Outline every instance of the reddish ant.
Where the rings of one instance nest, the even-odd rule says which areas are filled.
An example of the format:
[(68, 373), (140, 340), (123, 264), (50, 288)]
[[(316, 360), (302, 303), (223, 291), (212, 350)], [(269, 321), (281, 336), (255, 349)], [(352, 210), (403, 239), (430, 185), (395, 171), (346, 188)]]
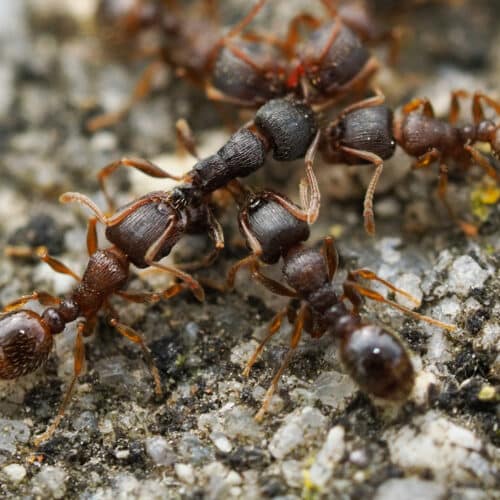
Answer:
[[(96, 117), (87, 124), (91, 130), (112, 124), (121, 118), (133, 104), (148, 92), (154, 72), (161, 66), (159, 60), (175, 69), (176, 73), (204, 88), (207, 95), (212, 100), (232, 103), (242, 107), (257, 107), (271, 99), (289, 94), (302, 97), (320, 108), (326, 107), (353, 90), (362, 90), (378, 68), (378, 64), (363, 45), (358, 34), (365, 40), (376, 40), (382, 37), (374, 27), (364, 9), (341, 7), (338, 11), (332, 0), (322, 0), (335, 20), (324, 24), (306, 13), (292, 19), (286, 40), (279, 40), (271, 35), (246, 32), (246, 28), (265, 5), (268, 0), (258, 0), (246, 16), (224, 36), (219, 35), (213, 2), (206, 2), (207, 9), (181, 14), (175, 2), (168, 10), (160, 5), (137, 1), (123, 12), (106, 5), (110, 2), (103, 2), (102, 12), (117, 11), (115, 23), (117, 31), (123, 30), (133, 35), (145, 28), (153, 27), (160, 32), (161, 49), (156, 51), (158, 59), (147, 68), (138, 84), (128, 105), (121, 111)], [(297, 50), (301, 23), (313, 29), (301, 48)], [(103, 17), (107, 24), (113, 16), (109, 15)], [(347, 22), (343, 23), (343, 11)]]
[[(151, 234), (164, 232), (163, 227), (171, 225), (171, 218), (164, 216), (166, 223), (162, 226), (158, 219), (153, 219), (149, 226), (141, 228), (145, 244), (130, 255), (117, 245), (100, 250), (97, 246), (96, 218), (89, 219), (87, 238), (89, 261), (81, 278), (64, 264), (52, 257), (42, 248), (37, 250), (38, 257), (56, 271), (73, 277), (79, 283), (66, 298), (61, 299), (44, 292), (35, 291), (14, 301), (4, 308), (5, 313), (0, 319), (0, 379), (14, 379), (32, 372), (47, 360), (53, 345), (53, 336), (63, 332), (67, 324), (78, 319), (74, 358), (74, 373), (55, 419), (45, 432), (34, 441), (37, 446), (51, 437), (63, 417), (75, 384), (83, 368), (85, 356), (83, 338), (93, 333), (99, 311), (104, 309), (109, 315), (109, 324), (122, 335), (140, 346), (154, 378), (156, 395), (162, 395), (160, 376), (149, 350), (140, 334), (128, 326), (120, 322), (117, 314), (110, 302), (111, 296), (116, 295), (128, 301), (153, 303), (163, 298), (173, 297), (185, 288), (182, 284), (175, 284), (165, 290), (154, 293), (134, 293), (123, 291), (129, 276), (129, 266), (139, 258), (151, 265), (170, 272), (184, 280), (193, 290), (199, 299), (203, 299), (203, 290), (194, 280), (180, 271), (155, 263), (156, 256), (164, 250), (165, 243), (161, 236), (154, 241)], [(48, 307), (41, 314), (25, 309), (18, 310), (33, 299)], [(123, 220), (123, 213), (107, 220), (94, 206), (102, 221), (112, 228)], [(137, 227), (130, 226), (126, 229), (121, 226), (123, 239), (127, 234), (133, 239)], [(63, 201), (82, 201), (79, 195), (70, 193), (62, 196)]]
[[(398, 143), (407, 154), (417, 158), (414, 168), (427, 168), (435, 162), (439, 163), (439, 179), (438, 194), (453, 218), (453, 211), (446, 201), (446, 192), (448, 180), (448, 167), (447, 162), (451, 160), (464, 168), (468, 167), (473, 164), (479, 165), (487, 174), (498, 182), (500, 178), (499, 174), (489, 160), (480, 153), (473, 145), (479, 141), (489, 145), (493, 154), (498, 156), (500, 152), (500, 127), (491, 120), (486, 119), (481, 101), (485, 102), (495, 110), (496, 114), (500, 114), (500, 103), (481, 92), (475, 92), (472, 99), (472, 106), (473, 124), (468, 123), (461, 126), (456, 126), (460, 110), (458, 98), (468, 97), (469, 93), (463, 90), (452, 91), (449, 117), (447, 122), (435, 117), (433, 107), (427, 99), (415, 99), (403, 107), (403, 118), (394, 122), (394, 134)], [(466, 224), (461, 224), (466, 232), (475, 232)]]
[[(267, 342), (277, 333), (286, 313), (293, 324), (289, 349), (276, 373), (266, 394), (256, 419), (261, 420), (267, 410), (280, 378), (298, 346), (303, 329), (315, 339), (327, 333), (332, 334), (339, 347), (340, 358), (348, 373), (364, 392), (377, 398), (392, 401), (401, 401), (408, 397), (413, 387), (414, 379), (414, 370), (407, 352), (399, 338), (381, 327), (363, 323), (359, 315), (363, 297), (388, 304), (415, 318), (452, 331), (455, 327), (422, 315), (386, 298), (358, 282), (359, 278), (380, 282), (392, 291), (403, 295), (418, 304), (418, 300), (366, 269), (360, 269), (349, 272), (340, 298), (335, 290), (333, 280), (338, 267), (338, 257), (332, 238), (325, 237), (323, 255), (317, 250), (305, 247), (302, 243), (309, 237), (309, 229), (306, 223), (295, 217), (293, 213), (282, 201), (284, 197), (269, 191), (251, 194), (233, 181), (231, 189), (240, 206), (239, 222), (241, 231), (252, 254), (233, 265), (228, 274), (227, 285), (232, 289), (237, 271), (245, 266), (250, 269), (252, 277), (274, 293), (293, 299), (289, 306), (276, 314), (269, 327), (269, 332), (249, 360), (243, 372), (247, 376)], [(272, 279), (260, 272), (260, 262), (271, 264), (276, 263), (283, 258), (282, 273), (285, 284)], [(352, 304), (352, 310), (346, 306), (346, 300)]]

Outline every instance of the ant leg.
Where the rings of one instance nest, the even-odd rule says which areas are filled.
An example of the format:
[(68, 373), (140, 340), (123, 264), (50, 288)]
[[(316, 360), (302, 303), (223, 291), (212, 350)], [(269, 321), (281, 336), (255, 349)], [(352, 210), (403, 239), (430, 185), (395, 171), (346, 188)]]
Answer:
[(102, 128), (115, 125), (125, 117), (133, 106), (151, 92), (153, 80), (158, 71), (164, 67), (163, 61), (157, 60), (149, 64), (145, 69), (139, 79), (127, 104), (123, 106), (120, 110), (112, 112), (104, 113), (86, 121), (86, 127), (90, 132), (94, 132)]
[(161, 385), (161, 380), (159, 372), (153, 358), (150, 350), (147, 346), (142, 336), (132, 328), (119, 322), (116, 318), (111, 318), (108, 323), (119, 333), (134, 343), (138, 344), (142, 348), (143, 355), (153, 377), (155, 386), (155, 392), (157, 396), (161, 397), (163, 393)]
[(423, 115), (427, 116), (434, 119), (435, 115), (434, 110), (430, 101), (426, 98), (415, 98), (404, 106), (402, 112), (406, 115), (415, 111), (421, 107)]
[(200, 158), (197, 150), (195, 138), (193, 133), (188, 123), (185, 119), (178, 119), (175, 124), (177, 141), (177, 146), (178, 154), (182, 156), (187, 152), (194, 158), (198, 160)]
[(363, 213), (365, 230), (369, 235), (375, 235), (375, 226), (373, 206), (373, 199), (378, 181), (383, 171), (383, 160), (377, 155), (371, 152), (353, 149), (345, 146), (341, 146), (341, 150), (355, 157), (357, 157), (370, 162), (375, 166), (375, 170), (367, 188), (364, 200), (364, 209)]
[(157, 165), (145, 159), (124, 157), (101, 168), (97, 175), (99, 184), (108, 204), (110, 211), (114, 211), (114, 204), (105, 184), (105, 180), (121, 166), (134, 168), (151, 177), (156, 178), (167, 178), (179, 181), (183, 179), (183, 177), (174, 175), (167, 172)]
[(210, 236), (214, 243), (214, 249), (202, 259), (196, 261), (178, 265), (178, 268), (184, 271), (191, 271), (210, 266), (216, 259), (221, 251), (224, 247), (224, 237), (223, 230), (220, 224), (210, 209), (208, 212), (208, 227), (210, 234)]
[(500, 182), (500, 175), (493, 166), (480, 152), (470, 145), (463, 146), (470, 154), (475, 162), (484, 170), (487, 175), (496, 180)]
[(173, 266), (169, 266), (156, 262), (155, 259), (166, 241), (170, 238), (175, 229), (176, 225), (173, 219), (167, 226), (163, 233), (149, 248), (146, 252), (144, 259), (148, 266), (160, 269), (171, 274), (180, 279), (190, 288), (192, 292), (199, 301), (203, 303), (205, 296), (204, 291), (200, 284), (190, 275)]
[(441, 154), (436, 148), (432, 148), (431, 150), (427, 152), (423, 155), (417, 158), (416, 162), (412, 166), (413, 169), (427, 168), (435, 161), (441, 159)]
[(339, 19), (335, 19), (332, 28), (331, 32), (323, 48), (320, 53), (319, 57), (317, 59), (317, 63), (320, 65), (328, 54), (329, 51), (339, 34), (341, 29), (342, 25), (341, 21)]
[(43, 442), (50, 438), (59, 425), (60, 422), (64, 416), (65, 410), (71, 399), (71, 398), (75, 384), (82, 370), (85, 359), (85, 349), (83, 341), (84, 331), (86, 327), (86, 323), (80, 322), (77, 327), (77, 334), (75, 342), (74, 361), (74, 372), (70, 383), (67, 389), (63, 400), (61, 404), (57, 415), (53, 422), (43, 434), (37, 437), (34, 441), (35, 446), (38, 447)]
[(186, 288), (181, 284), (177, 283), (162, 291), (158, 292), (138, 292), (140, 293), (133, 292), (119, 291), (115, 292), (115, 294), (127, 301), (135, 303), (144, 303), (153, 304), (158, 302), (162, 299), (169, 299), (175, 296)]
[(244, 369), (242, 373), (245, 378), (249, 376), (251, 369), (261, 354), (264, 348), (267, 343), (279, 330), (281, 326), (283, 318), (287, 314), (288, 308), (287, 307), (279, 311), (278, 311), (271, 321), (268, 328), (268, 332), (266, 336), (260, 343), (246, 364)]
[(323, 243), (324, 255), (327, 266), (328, 272), (329, 281), (332, 281), (338, 268), (339, 262), (339, 256), (335, 246), (333, 238), (329, 236), (324, 238)]
[(284, 358), (280, 367), (273, 378), (270, 386), (265, 395), (262, 405), (260, 409), (254, 418), (258, 422), (262, 421), (263, 418), (269, 407), (273, 395), (277, 388), (279, 380), (296, 350), (298, 344), (302, 335), (302, 331), (306, 316), (307, 309), (307, 305), (302, 305), (295, 322), (290, 342), (290, 346)]
[(415, 312), (395, 302), (385, 298), (377, 292), (361, 285), (355, 281), (347, 279), (344, 283), (344, 289), (347, 290), (351, 287), (353, 289), (361, 295), (373, 300), (387, 304), (396, 309), (397, 309), (414, 318), (440, 327), (449, 331), (453, 331), (456, 329), (456, 325), (451, 325), (421, 314)]
[(61, 303), (61, 299), (43, 291), (35, 291), (28, 295), (24, 295), (8, 304), (3, 308), (2, 312), (7, 313), (16, 310), (20, 308), (26, 304), (31, 301), (38, 301), (41, 305), (46, 306), (56, 306)]
[(392, 291), (401, 295), (405, 297), (416, 304), (417, 307), (421, 305), (421, 301), (420, 301), (412, 295), (405, 291), (397, 287), (388, 281), (380, 277), (375, 273), (368, 269), (362, 268), (360, 269), (356, 269), (349, 272), (349, 279), (354, 281), (356, 277), (360, 277), (367, 280), (376, 281), (382, 284)]
[(303, 13), (305, 14), (299, 14), (292, 18), (289, 24), (288, 31), (285, 40), (283, 44), (283, 49), (286, 55), (291, 58), (295, 55), (295, 48), (299, 42), (300, 34), (300, 25), (303, 24), (309, 28), (314, 29), (319, 27), (321, 23), (318, 19), (311, 15)]
[(275, 294), (290, 297), (296, 297), (297, 295), (295, 291), (268, 277), (260, 272), (260, 266), (257, 255), (252, 254), (236, 262), (230, 269), (226, 281), (226, 287), (230, 289), (234, 288), (234, 283), (237, 272), (244, 267), (248, 267), (251, 273), (252, 277)]
[(88, 219), (87, 230), (87, 234), (86, 239), (87, 249), (89, 257), (97, 251), (98, 247), (98, 243), (97, 232), (96, 227), (97, 221), (96, 217), (91, 217)]
[(464, 98), (469, 96), (469, 92), (462, 89), (458, 89), (451, 92), (450, 109), (449, 116), (448, 120), (451, 125), (455, 125), (457, 123), (460, 113), (460, 107), (459, 98)]
[(477, 124), (481, 121), (485, 119), (484, 112), (483, 108), (481, 104), (481, 100), (485, 101), (486, 103), (494, 109), (497, 114), (500, 114), (500, 102), (493, 99), (487, 95), (481, 92), (475, 92), (473, 96), (472, 108), (473, 114), (474, 123)]
[(359, 109), (378, 106), (382, 105), (385, 101), (385, 96), (379, 88), (374, 88), (375, 96), (370, 97), (354, 103), (348, 106), (341, 111), (337, 119), (338, 120), (343, 117), (350, 113)]
[(147, 196), (139, 199), (129, 205), (116, 214), (111, 217), (107, 217), (91, 199), (81, 193), (73, 192), (66, 192), (59, 197), (59, 201), (64, 204), (75, 202), (85, 206), (91, 210), (100, 223), (107, 227), (110, 227), (118, 224), (132, 213), (142, 206), (148, 204), (153, 199)]

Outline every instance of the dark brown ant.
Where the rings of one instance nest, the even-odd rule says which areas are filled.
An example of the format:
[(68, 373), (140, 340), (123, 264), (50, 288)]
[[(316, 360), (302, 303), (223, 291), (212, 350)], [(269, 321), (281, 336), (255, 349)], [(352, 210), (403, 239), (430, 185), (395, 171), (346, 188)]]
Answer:
[[(161, 395), (162, 391), (159, 373), (142, 336), (130, 327), (121, 322), (109, 299), (116, 295), (128, 301), (153, 303), (163, 298), (173, 297), (186, 287), (181, 284), (175, 284), (163, 291), (151, 293), (124, 292), (129, 275), (129, 265), (139, 260), (170, 272), (183, 279), (199, 298), (203, 298), (203, 291), (193, 279), (181, 272), (153, 262), (158, 254), (165, 250), (163, 239), (155, 236), (171, 224), (171, 217), (162, 213), (164, 218), (163, 225), (159, 219), (151, 219), (150, 225), (142, 228), (143, 245), (134, 249), (135, 254), (129, 255), (117, 245), (102, 249), (97, 248), (96, 218), (89, 219), (87, 238), (89, 261), (81, 278), (64, 264), (52, 257), (42, 248), (38, 250), (38, 257), (56, 271), (73, 277), (79, 283), (64, 300), (40, 291), (21, 297), (5, 307), (5, 314), (0, 317), (0, 379), (14, 379), (32, 372), (47, 360), (53, 345), (53, 336), (63, 332), (67, 324), (78, 319), (74, 358), (74, 373), (55, 419), (45, 432), (34, 440), (37, 446), (51, 437), (58, 426), (70, 401), (74, 386), (83, 368), (85, 357), (83, 338), (92, 334), (100, 311), (105, 310), (109, 316), (109, 324), (123, 336), (140, 346), (154, 379), (156, 395)], [(48, 307), (40, 315), (28, 309), (19, 309), (33, 299)], [(100, 220), (107, 223), (108, 229), (114, 227), (123, 220), (123, 212), (114, 218)], [(63, 201), (81, 201), (77, 195), (71, 193), (62, 196)], [(128, 226), (129, 236), (135, 238), (137, 228)], [(126, 238), (126, 231), (122, 224), (122, 238)], [(136, 204), (135, 210), (140, 210)]]
[[(448, 210), (452, 218), (456, 218), (446, 199), (446, 193), (448, 181), (448, 164), (450, 160), (462, 168), (466, 168), (474, 164), (480, 165), (487, 175), (500, 182), (500, 175), (490, 161), (475, 148), (474, 144), (480, 142), (488, 144), (493, 155), (499, 156), (500, 152), (500, 125), (496, 125), (494, 121), (486, 119), (481, 101), (485, 102), (495, 110), (496, 114), (500, 116), (500, 103), (481, 92), (475, 92), (472, 98), (472, 108), (473, 124), (467, 123), (461, 126), (456, 126), (460, 114), (459, 98), (468, 97), (469, 93), (463, 90), (454, 90), (451, 95), (450, 115), (447, 122), (435, 117), (433, 107), (427, 99), (415, 99), (403, 107), (403, 118), (394, 122), (394, 134), (398, 143), (408, 155), (417, 158), (413, 168), (426, 168), (435, 163), (439, 163), (439, 175), (438, 194)], [(465, 232), (471, 234), (475, 234), (475, 228), (465, 223), (460, 223)]]
[(285, 69), (279, 61), (284, 58), (276, 44), (268, 43), (272, 36), (243, 32), (263, 7), (267, 0), (258, 0), (245, 17), (222, 36), (214, 1), (201, 2), (205, 8), (198, 6), (181, 9), (174, 0), (164, 5), (158, 2), (135, 0), (128, 9), (112, 9), (115, 0), (104, 0), (99, 11), (109, 14), (100, 16), (101, 22), (115, 27), (116, 31), (124, 30), (134, 37), (144, 29), (156, 29), (160, 38), (159, 47), (150, 51), (154, 58), (137, 84), (129, 103), (120, 111), (99, 116), (89, 121), (87, 125), (91, 131), (113, 124), (122, 118), (136, 102), (149, 92), (154, 74), (164, 63), (174, 69), (177, 76), (185, 78), (204, 90), (211, 99), (233, 103), (242, 106), (257, 106), (276, 96), (285, 95)]
[[(303, 329), (314, 338), (318, 338), (329, 332), (338, 344), (340, 357), (348, 373), (363, 391), (377, 398), (392, 401), (401, 401), (408, 397), (413, 387), (414, 379), (414, 370), (407, 352), (400, 339), (389, 331), (379, 326), (363, 323), (359, 315), (363, 297), (388, 304), (415, 318), (452, 331), (455, 327), (422, 315), (386, 298), (358, 282), (359, 278), (380, 282), (392, 291), (403, 295), (418, 304), (418, 300), (366, 269), (349, 271), (340, 298), (335, 290), (333, 280), (338, 267), (338, 257), (332, 238), (325, 238), (323, 254), (302, 244), (309, 237), (309, 228), (305, 222), (297, 218), (282, 202), (283, 196), (269, 191), (250, 193), (234, 182), (229, 186), (240, 205), (239, 223), (241, 231), (251, 251), (250, 255), (233, 265), (228, 274), (227, 283), (229, 288), (233, 287), (236, 274), (243, 267), (249, 268), (253, 278), (275, 293), (292, 299), (288, 307), (277, 313), (270, 325), (268, 334), (260, 344), (248, 362), (243, 373), (247, 376), (268, 341), (279, 330), (283, 317), (287, 314), (293, 325), (289, 349), (276, 373), (266, 394), (256, 419), (261, 420), (267, 410), (280, 378), (298, 346)], [(283, 258), (282, 273), (284, 284), (268, 277), (260, 271), (261, 262), (268, 264), (276, 263)], [(347, 308), (346, 301), (351, 303), (352, 309)]]
[[(204, 89), (211, 100), (231, 103), (243, 107), (255, 108), (274, 98), (290, 95), (304, 99), (319, 109), (327, 107), (349, 92), (363, 90), (378, 68), (378, 64), (363, 45), (357, 33), (365, 39), (378, 39), (367, 14), (346, 10), (347, 25), (342, 22), (342, 7), (338, 11), (331, 0), (322, 0), (334, 21), (325, 23), (307, 14), (296, 16), (290, 23), (288, 34), (283, 41), (271, 35), (244, 31), (268, 0), (258, 0), (246, 16), (225, 35), (221, 37), (212, 2), (206, 2), (208, 9), (190, 9), (183, 14), (173, 1), (173, 8), (137, 1), (130, 9), (117, 15), (116, 28), (135, 33), (142, 27), (154, 27), (160, 32), (161, 48), (155, 60), (145, 71), (126, 107), (117, 113), (110, 113), (93, 118), (88, 125), (91, 130), (112, 124), (121, 118), (137, 100), (141, 99), (150, 89), (153, 74), (162, 62), (175, 69), (177, 75), (185, 77)], [(299, 48), (301, 23), (313, 29)], [(102, 11), (113, 11), (110, 6)], [(347, 26), (354, 26), (354, 31)]]

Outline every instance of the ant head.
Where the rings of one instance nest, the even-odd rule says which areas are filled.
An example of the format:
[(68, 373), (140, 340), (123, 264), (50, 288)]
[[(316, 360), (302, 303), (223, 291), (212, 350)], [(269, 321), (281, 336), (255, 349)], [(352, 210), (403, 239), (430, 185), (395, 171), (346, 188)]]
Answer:
[(0, 379), (13, 379), (32, 372), (45, 362), (52, 348), (53, 339), (50, 327), (41, 316), (32, 311), (26, 310), (20, 310), (6, 314), (0, 320)]
[(495, 140), (495, 136), (497, 131), (497, 127), (496, 127), (494, 122), (490, 120), (482, 120), (477, 126), (477, 138), (479, 141), (488, 142), (492, 144)]

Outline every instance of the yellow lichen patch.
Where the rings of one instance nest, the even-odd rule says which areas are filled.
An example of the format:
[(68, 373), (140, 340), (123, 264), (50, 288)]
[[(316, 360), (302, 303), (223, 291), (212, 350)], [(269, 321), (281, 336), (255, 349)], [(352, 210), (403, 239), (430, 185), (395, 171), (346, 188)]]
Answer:
[(497, 398), (497, 394), (495, 389), (493, 386), (484, 384), (481, 388), (478, 394), (478, 399), (481, 401), (493, 401)]
[(305, 469), (303, 472), (304, 485), (303, 487), (302, 498), (306, 500), (314, 500), (319, 497), (320, 488), (311, 480), (309, 469)]
[(500, 201), (500, 188), (493, 179), (485, 178), (471, 193), (471, 200), (472, 212), (478, 219), (482, 221), (486, 220), (491, 210), (491, 207)]

